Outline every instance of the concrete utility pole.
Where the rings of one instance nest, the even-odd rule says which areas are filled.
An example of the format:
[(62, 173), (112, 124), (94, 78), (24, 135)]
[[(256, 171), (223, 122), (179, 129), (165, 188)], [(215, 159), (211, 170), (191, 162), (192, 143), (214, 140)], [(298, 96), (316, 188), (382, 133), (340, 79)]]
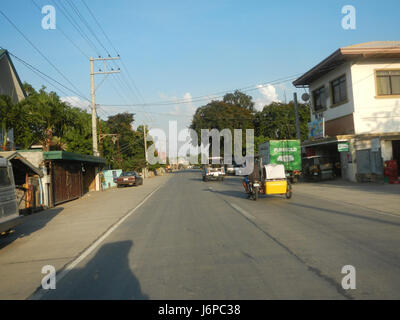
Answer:
[(145, 169), (145, 174), (144, 172), (143, 177), (144, 179), (147, 172), (148, 155), (147, 154), (147, 139), (146, 126), (143, 120), (143, 124), (144, 140), (145, 156), (145, 162), (146, 160)]
[(301, 140), (301, 136), (300, 129), (299, 119), (298, 106), (297, 94), (295, 91), (294, 96), (294, 102), (295, 116), (296, 132), (296, 136), (298, 140)]
[[(108, 60), (116, 60), (120, 59), (119, 57), (97, 58), (90, 57), (90, 71), (91, 93), (91, 99), (92, 121), (92, 128), (93, 150), (93, 156), (99, 156), (98, 146), (97, 129), (97, 119), (95, 99), (95, 85), (94, 76), (97, 74), (104, 74), (104, 75), (116, 73), (120, 73), (120, 70), (115, 70), (107, 71), (106, 62)], [(104, 61), (105, 71), (94, 72), (94, 61)]]
[[(96, 58), (90, 57), (90, 71), (91, 93), (91, 100), (92, 122), (92, 129), (93, 151), (93, 156), (99, 156), (98, 144), (97, 129), (97, 119), (95, 99), (95, 85), (94, 76), (97, 74), (102, 74), (106, 75), (114, 73), (120, 73), (120, 69), (116, 70), (107, 71), (106, 60), (116, 60), (120, 59), (119, 57), (113, 58), (114, 57), (102, 58)], [(104, 61), (104, 71), (94, 72), (94, 61)], [(95, 179), (96, 191), (100, 191), (100, 178), (98, 169), (96, 166), (95, 175)]]

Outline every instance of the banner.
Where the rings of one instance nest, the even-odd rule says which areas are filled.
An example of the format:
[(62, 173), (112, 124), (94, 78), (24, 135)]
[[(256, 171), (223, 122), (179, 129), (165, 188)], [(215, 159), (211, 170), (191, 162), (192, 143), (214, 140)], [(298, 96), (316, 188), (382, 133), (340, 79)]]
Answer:
[(325, 136), (325, 122), (324, 118), (320, 119), (317, 119), (313, 121), (308, 123), (309, 134), (309, 138), (313, 138), (315, 139), (320, 138), (324, 138)]

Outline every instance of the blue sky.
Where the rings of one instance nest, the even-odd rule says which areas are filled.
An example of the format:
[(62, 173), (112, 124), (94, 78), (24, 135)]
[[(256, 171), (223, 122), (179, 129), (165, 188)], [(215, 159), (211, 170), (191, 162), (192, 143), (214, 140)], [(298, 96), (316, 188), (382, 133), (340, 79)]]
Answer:
[[(185, 1), (85, 0), (95, 15), (118, 51), (146, 102), (165, 101), (207, 95), (222, 91), (267, 83), (273, 80), (305, 72), (339, 47), (375, 40), (399, 40), (399, 20), (400, 2), (396, 0), (367, 1), (363, 0), (295, 1), (235, 1), (221, 0)], [(42, 15), (31, 0), (3, 1), (0, 8), (25, 34), (80, 90), (86, 97), (90, 97), (89, 62), (58, 30), (43, 30), (41, 26)], [(145, 120), (152, 127), (167, 128), (166, 119), (178, 119), (180, 128), (186, 126), (191, 118), (181, 115), (189, 115), (203, 102), (183, 105), (145, 107), (151, 115), (144, 115), (141, 107), (105, 107), (98, 114), (104, 118), (106, 114), (136, 110), (137, 124)], [(17, 32), (4, 18), (0, 15), (0, 45), (68, 86), (66, 82)], [(96, 93), (97, 103), (112, 104), (141, 103), (140, 99), (130, 92), (120, 80), (107, 78)], [(79, 35), (62, 13), (57, 4), (62, 0), (33, 0), (41, 7), (47, 4), (56, 6), (57, 28), (62, 29), (87, 55), (97, 55), (94, 51)], [(257, 90), (249, 92), (260, 105), (273, 99), (284, 100), (284, 94), (290, 99), (294, 89), (289, 81), (263, 93)], [(341, 27), (342, 7), (351, 4), (357, 9), (357, 30), (345, 30)], [(72, 0), (106, 47), (113, 54), (114, 50), (108, 43), (84, 6), (81, 0)], [(14, 60), (20, 78), (38, 88), (43, 84), (43, 80)], [(67, 0), (61, 2), (74, 14)], [(104, 51), (91, 35), (101, 53), (105, 55)], [(96, 84), (103, 78), (96, 75)], [(120, 66), (127, 79), (126, 70)]]

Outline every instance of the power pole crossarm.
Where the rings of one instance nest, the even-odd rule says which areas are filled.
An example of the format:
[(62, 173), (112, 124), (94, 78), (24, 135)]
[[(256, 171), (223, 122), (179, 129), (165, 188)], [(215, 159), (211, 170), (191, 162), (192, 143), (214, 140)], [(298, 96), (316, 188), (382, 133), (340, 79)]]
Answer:
[(95, 156), (99, 156), (98, 146), (97, 127), (97, 119), (95, 99), (95, 85), (94, 76), (97, 74), (107, 74), (120, 73), (120, 70), (115, 70), (107, 71), (106, 64), (105, 65), (105, 71), (94, 72), (94, 61), (104, 61), (105, 64), (107, 60), (116, 60), (120, 59), (119, 57), (113, 58), (114, 57), (104, 58), (96, 58), (90, 57), (90, 72), (91, 94), (91, 100), (92, 122), (92, 128), (93, 150), (93, 155)]
[[(93, 156), (99, 156), (98, 144), (97, 127), (97, 119), (95, 99), (95, 83), (94, 76), (97, 74), (103, 74), (120, 73), (120, 70), (114, 71), (115, 70), (107, 71), (106, 60), (116, 60), (120, 58), (96, 58), (90, 57), (90, 80), (91, 90), (90, 88), (91, 96), (91, 101), (92, 123), (92, 129), (93, 151)], [(94, 72), (94, 61), (98, 61), (100, 60), (104, 61), (105, 67), (105, 71)], [(100, 178), (97, 166), (95, 170), (95, 175), (96, 191), (100, 191)]]

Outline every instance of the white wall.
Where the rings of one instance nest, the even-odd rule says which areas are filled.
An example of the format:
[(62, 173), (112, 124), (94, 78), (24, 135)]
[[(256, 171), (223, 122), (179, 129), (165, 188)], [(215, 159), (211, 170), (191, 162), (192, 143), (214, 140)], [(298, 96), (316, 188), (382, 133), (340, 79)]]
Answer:
[[(310, 94), (312, 100), (312, 92), (317, 89), (324, 85), (325, 87), (326, 96), (327, 110), (322, 113), (326, 121), (332, 120), (341, 117), (354, 113), (353, 96), (351, 82), (352, 82), (351, 67), (351, 63), (344, 63), (336, 69), (328, 73), (310, 85)], [(330, 89), (330, 82), (343, 75), (346, 74), (346, 78), (348, 90), (348, 98), (349, 102), (336, 107), (331, 108)], [(316, 119), (313, 113), (311, 116), (312, 120)], [(312, 105), (313, 107), (313, 101), (311, 101)]]
[(367, 60), (353, 64), (351, 68), (353, 93), (354, 97), (354, 114), (355, 130), (356, 134), (371, 133), (379, 133), (400, 132), (400, 98), (376, 98), (376, 87), (374, 69), (400, 69), (400, 61), (396, 58), (396, 62), (392, 59), (380, 59), (379, 61)]

